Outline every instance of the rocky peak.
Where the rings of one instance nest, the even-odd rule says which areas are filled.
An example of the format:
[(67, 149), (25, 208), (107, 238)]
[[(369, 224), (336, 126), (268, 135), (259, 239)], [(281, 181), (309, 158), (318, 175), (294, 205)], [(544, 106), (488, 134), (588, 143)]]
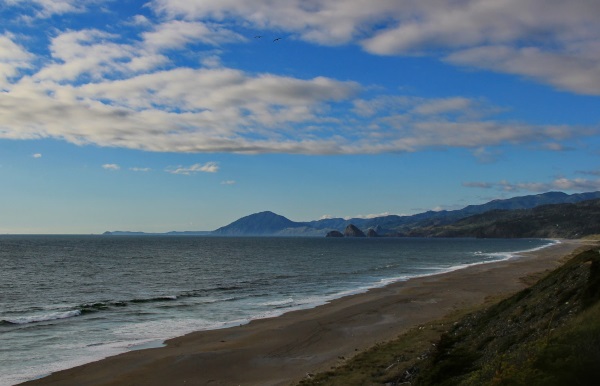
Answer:
[(358, 228), (354, 225), (350, 224), (345, 228), (344, 232), (344, 236), (347, 237), (365, 237), (365, 234)]
[(379, 235), (377, 231), (375, 229), (371, 228), (369, 228), (366, 236), (369, 237), (379, 237)]

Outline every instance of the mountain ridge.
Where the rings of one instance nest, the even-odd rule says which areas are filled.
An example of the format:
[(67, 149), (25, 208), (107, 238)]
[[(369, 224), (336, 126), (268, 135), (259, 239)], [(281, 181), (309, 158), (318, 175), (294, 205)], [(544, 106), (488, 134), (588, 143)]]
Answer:
[[(416, 228), (437, 227), (451, 224), (474, 215), (478, 215), (494, 210), (523, 210), (545, 205), (575, 203), (600, 198), (600, 192), (594, 192), (578, 193), (569, 195), (563, 192), (550, 192), (533, 195), (519, 196), (506, 199), (496, 199), (480, 205), (469, 205), (461, 209), (449, 211), (429, 211), (407, 216), (390, 215), (367, 219), (357, 218), (346, 219), (338, 218), (317, 220), (306, 222), (295, 222), (269, 211), (261, 212), (244, 217), (213, 232), (214, 235), (249, 236), (259, 235), (282, 236), (325, 236), (328, 232), (335, 231), (343, 232), (349, 225), (353, 225), (366, 233), (371, 229), (378, 228), (378, 234), (386, 236), (407, 236)], [(256, 229), (262, 229), (259, 233)], [(244, 229), (248, 225), (252, 226)]]
[[(533, 195), (519, 196), (506, 199), (496, 199), (483, 204), (465, 206), (464, 208), (456, 210), (428, 211), (407, 216), (391, 215), (366, 219), (362, 218), (353, 218), (349, 219), (337, 218), (316, 220), (305, 222), (297, 222), (270, 211), (263, 211), (245, 216), (229, 224), (212, 231), (188, 231), (163, 233), (163, 235), (196, 235), (219, 236), (299, 236), (314, 237), (325, 236), (328, 232), (335, 231), (343, 232), (351, 224), (366, 233), (371, 229), (377, 229), (377, 234), (383, 236), (407, 236), (440, 237), (429, 230), (451, 225), (470, 217), (493, 211), (507, 211), (526, 210), (546, 205), (565, 204), (571, 204), (600, 198), (600, 191), (592, 192), (569, 194), (554, 191)], [(108, 235), (144, 235), (144, 232), (104, 232)], [(422, 230), (421, 234), (415, 230)], [(156, 232), (148, 235), (156, 235)]]

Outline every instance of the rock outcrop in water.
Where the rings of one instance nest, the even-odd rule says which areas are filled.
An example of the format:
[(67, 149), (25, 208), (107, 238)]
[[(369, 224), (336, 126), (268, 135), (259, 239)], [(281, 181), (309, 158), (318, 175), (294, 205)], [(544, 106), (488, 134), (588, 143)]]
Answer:
[(366, 237), (379, 237), (379, 235), (375, 229), (371, 228), (367, 231)]
[(345, 228), (344, 232), (344, 236), (347, 237), (366, 237), (364, 233), (358, 228), (354, 225), (350, 224)]
[(327, 233), (326, 236), (327, 237), (340, 238), (345, 236), (340, 232), (336, 230), (334, 230)]

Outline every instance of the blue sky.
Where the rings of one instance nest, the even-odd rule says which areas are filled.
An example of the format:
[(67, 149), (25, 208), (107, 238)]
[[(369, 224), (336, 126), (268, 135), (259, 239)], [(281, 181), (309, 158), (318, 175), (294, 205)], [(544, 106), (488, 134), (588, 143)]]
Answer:
[(600, 5), (597, 1), (497, 0), (425, 1), (401, 0), (280, 0), (0, 0), (0, 233), (100, 233), (106, 230), (168, 231), (173, 230), (213, 230), (246, 215), (268, 209), (298, 222), (328, 217), (352, 217), (418, 213), (427, 210), (454, 209), (495, 199), (551, 191), (571, 193), (600, 190)]

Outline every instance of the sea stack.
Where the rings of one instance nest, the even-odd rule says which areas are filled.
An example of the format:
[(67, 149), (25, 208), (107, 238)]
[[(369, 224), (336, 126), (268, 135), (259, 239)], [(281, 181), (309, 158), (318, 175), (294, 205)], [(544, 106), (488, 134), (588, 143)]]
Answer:
[(379, 235), (375, 229), (371, 228), (369, 228), (367, 232), (367, 237), (379, 237)]
[(326, 235), (326, 237), (344, 237), (344, 235), (340, 232), (336, 230), (335, 230), (328, 232)]
[(350, 224), (345, 228), (344, 232), (344, 236), (347, 237), (366, 237), (364, 233), (358, 228), (354, 225)]

